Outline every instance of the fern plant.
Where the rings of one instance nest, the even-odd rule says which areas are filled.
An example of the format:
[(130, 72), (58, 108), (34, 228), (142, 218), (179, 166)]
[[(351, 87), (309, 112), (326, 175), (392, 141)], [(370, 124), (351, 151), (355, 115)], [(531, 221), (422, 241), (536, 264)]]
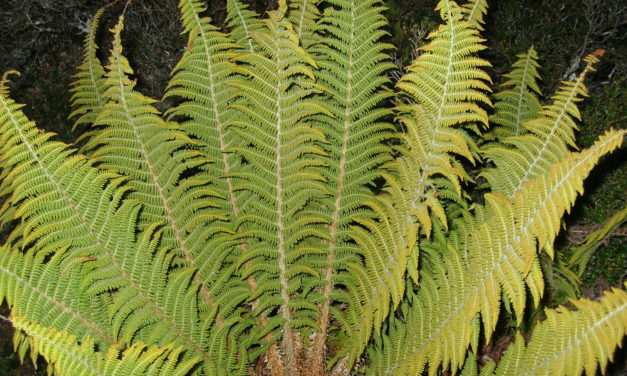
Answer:
[(415, 375), (449, 370), (467, 375), (560, 374), (594, 373), (600, 363), (602, 370), (627, 331), (627, 294), (617, 288), (598, 302), (575, 300), (570, 308), (547, 309), (527, 345), (520, 334), (499, 364), (489, 363), (479, 370), (476, 357), (494, 333), (504, 308), (521, 324), (528, 307), (541, 307), (545, 281), (539, 257), (544, 253), (556, 258), (552, 244), (560, 229), (560, 220), (582, 190), (582, 181), (602, 156), (621, 146), (625, 130), (609, 130), (589, 149), (577, 151), (574, 141), (579, 100), (587, 94), (582, 81), (598, 59), (592, 54), (575, 82), (565, 82), (548, 104), (540, 104), (535, 50), (520, 55), (499, 92), (493, 95), (480, 33), (488, 2), (476, 0), (463, 4), (442, 0), (437, 7), (443, 22), (397, 84), (389, 80), (391, 46), (384, 43), (386, 23), (381, 0), (283, 0), (263, 18), (238, 0), (227, 0), (227, 29), (213, 27), (200, 0), (179, 0), (181, 23), (189, 41), (163, 96), (175, 105), (160, 114), (153, 99), (139, 93), (122, 46), (123, 14), (112, 31), (113, 45), (106, 65), (97, 58), (96, 31), (106, 6), (94, 16), (72, 92), (74, 126), (83, 130), (77, 150), (36, 127), (9, 96), (9, 71), (0, 82), (1, 221), (10, 232), (0, 250), (0, 300), (9, 303), (18, 355), (46, 358), (50, 373), (61, 375)]

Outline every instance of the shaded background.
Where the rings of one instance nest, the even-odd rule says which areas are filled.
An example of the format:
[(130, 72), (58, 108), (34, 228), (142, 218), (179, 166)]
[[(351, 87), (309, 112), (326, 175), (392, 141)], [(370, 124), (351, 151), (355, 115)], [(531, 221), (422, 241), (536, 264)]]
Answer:
[[(602, 48), (607, 51), (596, 71), (586, 81), (591, 97), (581, 105), (583, 120), (578, 139), (581, 146), (588, 146), (605, 130), (611, 127), (625, 128), (627, 117), (627, 6), (624, 0), (492, 0), (484, 34), (489, 48), (482, 55), (492, 63), (491, 74), (498, 85), (501, 74), (509, 70), (518, 53), (524, 52), (533, 44), (540, 57), (543, 94), (548, 97), (556, 88), (561, 80), (579, 72), (582, 67), (580, 60), (595, 49)], [(68, 86), (82, 58), (82, 46), (88, 21), (98, 8), (106, 4), (107, 0), (0, 0), (0, 73), (12, 69), (20, 71), (21, 77), (13, 77), (12, 96), (17, 102), (29, 104), (23, 111), (42, 128), (58, 133), (64, 141), (72, 141), (79, 133), (71, 131), (72, 122), (66, 119), (70, 112)], [(185, 40), (181, 37), (176, 0), (134, 0), (126, 13), (126, 24), (123, 37), (125, 52), (135, 71), (139, 89), (155, 99), (162, 96), (171, 70), (184, 50)], [(627, 187), (627, 154), (624, 148), (604, 160), (587, 180), (585, 197), (580, 200), (565, 222), (566, 230), (558, 242), (563, 247), (575, 244), (611, 215), (625, 206)], [(426, 35), (438, 25), (438, 19), (433, 10), (438, 0), (387, 0), (390, 40), (397, 48), (393, 57), (399, 69), (391, 75), (399, 75), (415, 55), (415, 49), (424, 43)], [(594, 298), (610, 286), (620, 286), (626, 277), (627, 261), (627, 231), (623, 226), (595, 254), (584, 277), (585, 295)], [(45, 365), (41, 364), (37, 372), (28, 361), (22, 367), (12, 349), (10, 327), (0, 322), (0, 375), (45, 375)], [(110, 42), (109, 30), (123, 9), (121, 5), (106, 11), (98, 37), (101, 59), (105, 61)], [(208, 0), (209, 8), (207, 12), (217, 25), (222, 25), (225, 14), (225, 0)], [(248, 2), (260, 13), (273, 8), (276, 0), (253, 0)], [(627, 374), (623, 351), (610, 374)], [(6, 306), (1, 306), (0, 313), (7, 314)]]

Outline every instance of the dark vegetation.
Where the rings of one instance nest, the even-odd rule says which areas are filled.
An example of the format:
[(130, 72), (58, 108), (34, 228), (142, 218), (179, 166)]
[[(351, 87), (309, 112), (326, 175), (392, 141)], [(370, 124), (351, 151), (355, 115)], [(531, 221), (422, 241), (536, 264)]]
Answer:
[[(623, 0), (492, 0), (485, 33), (489, 48), (484, 55), (492, 64), (492, 77), (498, 82), (500, 75), (509, 69), (516, 55), (533, 45), (540, 57), (543, 94), (552, 93), (561, 80), (577, 73), (583, 66), (580, 59), (596, 49), (603, 49), (605, 53), (596, 73), (586, 81), (591, 97), (581, 106), (583, 119), (579, 135), (579, 146), (589, 146), (597, 135), (610, 128), (625, 128), (627, 117), (627, 8)], [(2, 0), (0, 11), (0, 73), (13, 68), (23, 74), (13, 79), (13, 96), (19, 103), (29, 103), (24, 112), (43, 128), (56, 132), (64, 141), (77, 137), (66, 118), (70, 114), (68, 86), (82, 55), (82, 44), (87, 23), (91, 16), (107, 0)], [(125, 49), (133, 67), (141, 90), (151, 97), (159, 98), (164, 91), (171, 69), (179, 59), (185, 42), (179, 35), (177, 0), (134, 0), (126, 14)], [(600, 224), (626, 205), (627, 179), (627, 150), (623, 149), (607, 158), (593, 172), (586, 182), (587, 195), (579, 201), (564, 223), (564, 232), (557, 246), (567, 251), (580, 242)], [(391, 42), (397, 46), (395, 60), (400, 69), (409, 63), (429, 32), (437, 25), (433, 9), (437, 0), (388, 0)], [(620, 286), (627, 277), (627, 228), (619, 227), (595, 252), (582, 278), (584, 295), (594, 298), (610, 286)], [(28, 360), (22, 366), (12, 350), (10, 326), (0, 322), (0, 375), (45, 375), (45, 364), (40, 364), (36, 371)], [(99, 40), (104, 52), (108, 48), (109, 30), (123, 7), (117, 4), (105, 17)], [(210, 0), (209, 14), (219, 25), (225, 17), (224, 0)], [(510, 341), (506, 335), (492, 342), (484, 351), (495, 358)], [(273, 6), (274, 0), (257, 0), (249, 2), (261, 13)], [(625, 374), (624, 349), (610, 373)], [(0, 314), (7, 314), (6, 307), (0, 307)]]

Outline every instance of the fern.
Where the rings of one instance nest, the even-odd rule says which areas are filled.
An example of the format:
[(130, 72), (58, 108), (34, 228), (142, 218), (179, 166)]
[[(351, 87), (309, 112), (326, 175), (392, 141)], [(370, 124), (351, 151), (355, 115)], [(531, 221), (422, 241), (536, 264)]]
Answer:
[(139, 344), (135, 344), (127, 349), (121, 355), (119, 350), (112, 346), (106, 354), (95, 351), (95, 342), (89, 337), (77, 344), (75, 336), (50, 328), (46, 328), (37, 324), (29, 323), (18, 317), (11, 320), (16, 329), (21, 330), (31, 338), (32, 354), (40, 353), (49, 363), (49, 370), (57, 374), (68, 374), (80, 376), (147, 375), (187, 375), (197, 361), (193, 359), (183, 362), (179, 362), (179, 358), (182, 352), (180, 348), (174, 349), (170, 346), (160, 348), (154, 347), (147, 348)]
[[(112, 30), (113, 44), (106, 66), (98, 60), (96, 32), (106, 7), (96, 12), (86, 39), (84, 57), (71, 89), (74, 126), (84, 129), (79, 153), (35, 126), (10, 97), (8, 73), (0, 79), (0, 221), (9, 231), (0, 249), (0, 300), (8, 303), (16, 333), (13, 340), (20, 358), (44, 356), (51, 374), (66, 375), (414, 375), (449, 371), (470, 375), (593, 373), (604, 366), (625, 334), (625, 292), (616, 289), (598, 302), (572, 301), (578, 310), (545, 310), (547, 319), (538, 324), (526, 346), (519, 337), (499, 363), (479, 367), (476, 358), (482, 345), (490, 341), (505, 308), (518, 324), (542, 308), (545, 286), (560, 282), (540, 266), (552, 257), (566, 269), (584, 261), (574, 257), (568, 266), (552, 247), (562, 218), (582, 192), (583, 180), (602, 157), (621, 146), (625, 130), (608, 130), (590, 149), (575, 151), (577, 103), (587, 93), (583, 81), (598, 59), (587, 56), (588, 66), (574, 82), (564, 82), (550, 104), (541, 106), (535, 50), (520, 55), (498, 93), (491, 96), (489, 63), (480, 57), (487, 1), (439, 1), (437, 8), (443, 22), (399, 81), (392, 83), (382, 0), (283, 0), (263, 18), (239, 0), (226, 0), (226, 29), (213, 27), (201, 0), (179, 0), (180, 19), (187, 43), (163, 97), (174, 105), (162, 114), (155, 106), (156, 100), (139, 93), (123, 49), (124, 15)], [(476, 173), (488, 179), (487, 187), (476, 184)]]
[[(547, 317), (535, 330), (531, 340), (526, 346), (520, 334), (495, 370), (493, 375), (536, 375), (540, 374), (563, 375), (579, 374), (584, 370), (587, 375), (595, 375), (599, 363), (602, 370), (606, 367), (607, 358), (611, 360), (616, 347), (620, 345), (624, 336), (627, 332), (627, 297), (624, 291), (615, 288), (604, 296), (598, 303), (585, 299), (572, 302), (578, 310), (571, 311), (563, 307), (545, 312)], [(554, 333), (565, 331), (569, 334), (562, 339), (555, 338)], [(481, 374), (486, 375), (492, 374), (484, 370)]]
[(504, 139), (510, 136), (518, 136), (528, 132), (523, 123), (535, 119), (541, 109), (540, 103), (536, 95), (540, 95), (541, 93), (536, 80), (540, 78), (537, 71), (539, 64), (537, 63), (538, 57), (535, 49), (530, 48), (526, 54), (520, 54), (516, 57), (520, 58), (513, 65), (513, 71), (505, 76), (508, 80), (501, 85), (508, 88), (494, 95), (497, 99), (494, 113), (489, 120), (496, 125), (493, 129), (494, 135), (500, 139)]

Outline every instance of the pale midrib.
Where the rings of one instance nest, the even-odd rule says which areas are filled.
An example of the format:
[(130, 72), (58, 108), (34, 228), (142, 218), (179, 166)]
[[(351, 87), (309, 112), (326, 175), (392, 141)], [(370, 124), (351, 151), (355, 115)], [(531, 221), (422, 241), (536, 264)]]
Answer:
[[(449, 18), (450, 40), (448, 60), (447, 69), (444, 79), (443, 91), (441, 97), (440, 105), (438, 109), (437, 117), (435, 125), (438, 129), (442, 120), (443, 112), (446, 102), (449, 83), (449, 79), (453, 62), (454, 49), (455, 41), (455, 25), (452, 14), (449, 11)], [(434, 133), (431, 139), (431, 144), (434, 144), (435, 134)]]
[(277, 230), (277, 246), (279, 254), (279, 278), (281, 286), (280, 294), (282, 299), (281, 308), (282, 315), (285, 321), (284, 326), (289, 328), (291, 321), (291, 316), (289, 310), (289, 304), (290, 298), (288, 292), (287, 268), (286, 263), (287, 252), (285, 248), (285, 235), (283, 205), (282, 166), (282, 144), (281, 140), (282, 134), (282, 122), (281, 113), (282, 109), (281, 102), (281, 93), (280, 89), (282, 85), (280, 65), (280, 53), (279, 38), (275, 38), (276, 64), (277, 77), (275, 90), (276, 102), (276, 130), (277, 128), (276, 145), (277, 143), (275, 158), (276, 174)]
[[(173, 230), (176, 238), (184, 253), (186, 261), (189, 257), (189, 251), (181, 240), (180, 233), (173, 218), (171, 211), (164, 196), (162, 188), (154, 171), (154, 168), (149, 160), (143, 143), (137, 131), (135, 123), (130, 114), (130, 110), (126, 101), (124, 86), (122, 79), (119, 77), (118, 82), (120, 93), (119, 99), (124, 109), (124, 114), (139, 145), (142, 158), (148, 169), (154, 185), (157, 190), (166, 210), (166, 217)], [(191, 337), (175, 324), (173, 320), (166, 315), (166, 310), (161, 307), (152, 300), (149, 295), (137, 286), (137, 290), (149, 301), (152, 301), (155, 308), (161, 313), (165, 320), (171, 324), (177, 331), (180, 337), (187, 338), (187, 343), (193, 346), (195, 351), (201, 354), (205, 359), (207, 356), (201, 346)], [(125, 76), (119, 59), (116, 59), (117, 74), (121, 77)], [(204, 286), (200, 285), (201, 291)]]
[(627, 309), (627, 301), (620, 306), (603, 316), (601, 320), (596, 321), (593, 325), (587, 326), (586, 330), (573, 340), (569, 341), (569, 345), (559, 352), (554, 353), (552, 357), (547, 357), (542, 363), (533, 362), (533, 368), (529, 367), (525, 368), (523, 373), (520, 375), (529, 375), (531, 376), (540, 374), (536, 370), (540, 370), (548, 364), (552, 363), (558, 358), (566, 356), (573, 348), (577, 348), (579, 344), (594, 333), (597, 328), (601, 326), (623, 311)]
[[(230, 166), (227, 153), (225, 153), (226, 147), (224, 132), (224, 123), (222, 119), (223, 114), (218, 105), (217, 101), (214, 76), (213, 65), (211, 58), (210, 49), (208, 45), (207, 39), (198, 14), (194, 11), (197, 27), (202, 38), (205, 54), (208, 73), (209, 88), (212, 100), (212, 108), (216, 118), (216, 131), (218, 135), (220, 150), (224, 166), (223, 171), (226, 177), (227, 189), (232, 208), (233, 213), (237, 218), (239, 210), (235, 196), (232, 178), (228, 176), (230, 172)], [(235, 6), (239, 13), (239, 8), (236, 1)]]
[[(177, 329), (181, 337), (185, 337), (186, 333), (179, 329), (176, 325), (165, 313), (164, 309), (151, 299), (150, 295), (143, 291), (130, 275), (124, 271), (123, 267), (116, 261), (111, 251), (107, 248), (91, 225), (82, 215), (80, 211), (74, 202), (52, 175), (48, 171), (36, 152), (32, 147), (29, 141), (23, 133), (21, 128), (4, 100), (1, 96), (0, 101), (4, 107), (14, 127), (17, 131), (22, 142), (27, 148), (30, 154), (46, 177), (48, 181), (52, 183), (58, 192), (72, 210), (74, 214), (83, 224), (91, 236), (96, 242), (96, 246), (101, 249), (108, 258), (112, 265), (118, 270), (120, 274), (147, 302), (151, 302), (155, 312), (159, 312), (164, 319)], [(189, 342), (201, 354), (206, 357), (202, 349), (191, 337), (187, 336)]]
[[(413, 347), (411, 351), (406, 356), (402, 357), (391, 367), (386, 370), (387, 375), (391, 374), (398, 367), (400, 363), (416, 354), (430, 343), (435, 335), (439, 334), (449, 321), (464, 307), (469, 299), (481, 286), (485, 285), (484, 281), (490, 279), (497, 270), (502, 262), (510, 257), (503, 251), (498, 259), (489, 271), (485, 272), (483, 278), (480, 278), (474, 285), (468, 288), (468, 293), (461, 298), (462, 303), (454, 309), (432, 334), (418, 345)], [(560, 182), (553, 187), (542, 204), (536, 207), (545, 207), (547, 202), (552, 201), (552, 197), (562, 185), (580, 166), (590, 158), (595, 156), (596, 152), (587, 158), (582, 159), (570, 169), (568, 173), (564, 175)], [(529, 226), (534, 222), (535, 217), (540, 213), (537, 208), (534, 212), (535, 216), (529, 216), (521, 227), (523, 229), (520, 233), (525, 233), (529, 230)], [(595, 148), (597, 150), (602, 150), (618, 136), (624, 137), (620, 134), (607, 140), (607, 141)], [(509, 243), (502, 246), (501, 249), (511, 248), (515, 249), (514, 244)]]
[(302, 4), (301, 11), (299, 17), (299, 22), (297, 36), (298, 36), (298, 40), (302, 42), (302, 38), (303, 24), (307, 6), (307, 0), (304, 0)]
[(336, 192), (336, 198), (334, 204), (334, 211), (332, 217), (330, 240), (327, 259), (327, 265), (324, 272), (326, 280), (326, 285), (324, 286), (323, 295), (321, 322), (321, 334), (325, 339), (329, 318), (329, 308), (331, 301), (330, 295), (334, 287), (333, 279), (334, 269), (335, 251), (337, 243), (338, 230), (340, 218), (342, 200), (344, 196), (344, 190), (346, 170), (346, 163), (348, 151), (348, 145), (350, 134), (352, 103), (353, 99), (352, 95), (353, 89), (353, 64), (355, 21), (355, 6), (354, 1), (351, 4), (351, 24), (350, 28), (351, 32), (349, 40), (347, 77), (346, 92), (346, 105), (344, 113), (342, 147), (340, 157), (340, 161), (338, 169), (338, 186)]
[[(475, 12), (478, 8), (479, 2), (480, 1), (482, 0), (475, 0), (474, 3), (474, 4), (468, 13), (468, 17), (467, 21), (469, 21), (470, 22), (473, 18)], [(478, 20), (477, 23), (478, 24), (479, 24)]]
[(13, 278), (24, 286), (34, 291), (49, 302), (58, 307), (64, 312), (75, 318), (81, 322), (87, 327), (100, 334), (100, 335), (108, 344), (112, 344), (115, 341), (111, 337), (96, 324), (81, 316), (78, 312), (67, 306), (62, 302), (58, 301), (53, 297), (48, 295), (46, 292), (42, 291), (37, 287), (30, 283), (30, 281), (24, 279), (20, 276), (0, 265), (0, 271)]
[(564, 104), (562, 110), (554, 122), (550, 134), (544, 137), (544, 142), (541, 149), (523, 176), (519, 179), (518, 184), (513, 190), (509, 197), (513, 197), (522, 187), (532, 173), (536, 165), (542, 158), (546, 149), (554, 143), (553, 137), (557, 130), (561, 122), (561, 119), (566, 115), (568, 106), (569, 106), (576, 94), (577, 89), (580, 85), (585, 75), (586, 71), (584, 71), (579, 77), (576, 83), (572, 88), (567, 99)]

